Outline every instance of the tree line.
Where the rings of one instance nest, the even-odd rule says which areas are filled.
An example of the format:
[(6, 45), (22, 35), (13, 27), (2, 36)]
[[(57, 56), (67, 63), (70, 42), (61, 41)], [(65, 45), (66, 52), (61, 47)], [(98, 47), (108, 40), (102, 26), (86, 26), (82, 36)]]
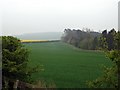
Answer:
[[(99, 45), (100, 43), (100, 47), (105, 48), (109, 50), (120, 49), (120, 47), (115, 43), (116, 41), (116, 35), (120, 32), (116, 32), (116, 30), (114, 29), (110, 30), (109, 32), (106, 30), (103, 31), (100, 38), (99, 43), (100, 41)], [(103, 45), (103, 43), (104, 43), (104, 44)]]
[(100, 35), (100, 33), (92, 31), (89, 31), (91, 30), (87, 28), (83, 30), (81, 30), (77, 29), (79, 30), (72, 29), (74, 30), (69, 29), (65, 29), (64, 32), (64, 33), (61, 38), (62, 41), (66, 43), (68, 43), (75, 46), (76, 47), (83, 49), (93, 50), (97, 49), (98, 45), (98, 38)]
[(102, 43), (104, 39), (104, 43), (105, 42), (105, 40), (108, 47), (105, 47), (109, 50), (113, 50), (111, 49), (117, 48), (114, 42), (114, 35), (117, 33), (114, 28), (112, 29), (108, 32), (106, 31), (108, 30), (104, 30), (102, 33), (91, 31), (90, 29), (86, 28), (87, 29), (81, 30), (77, 29), (79, 30), (72, 29), (74, 30), (69, 29), (65, 29), (64, 32), (64, 33), (61, 38), (62, 41), (64, 42), (72, 45), (79, 48), (89, 50), (96, 50), (104, 47)]

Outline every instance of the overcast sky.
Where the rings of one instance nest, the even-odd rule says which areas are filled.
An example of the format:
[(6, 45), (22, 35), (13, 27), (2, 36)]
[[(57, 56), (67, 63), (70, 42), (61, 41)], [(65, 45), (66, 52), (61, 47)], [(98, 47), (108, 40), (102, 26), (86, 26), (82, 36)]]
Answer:
[(120, 0), (1, 0), (0, 3), (0, 30), (2, 30), (2, 34), (5, 35), (12, 35), (28, 33), (43, 32), (63, 32), (65, 28), (69, 28), (73, 29), (73, 28), (77, 29), (81, 29), (84, 27), (90, 28), (95, 30), (96, 31), (107, 29), (111, 29), (113, 28), (117, 29), (118, 27), (118, 1)]

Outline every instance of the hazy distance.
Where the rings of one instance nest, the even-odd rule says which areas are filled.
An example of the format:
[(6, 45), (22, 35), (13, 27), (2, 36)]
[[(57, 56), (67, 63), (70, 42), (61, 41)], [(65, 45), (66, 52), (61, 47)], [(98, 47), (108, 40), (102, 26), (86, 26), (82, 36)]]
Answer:
[(107, 29), (111, 29), (113, 28), (118, 29), (118, 1), (120, 0), (1, 0), (0, 3), (0, 32), (2, 29), (2, 34), (5, 35), (18, 35), (28, 33), (48, 32), (64, 32), (62, 31), (66, 28), (82, 29), (84, 27), (90, 28), (96, 31)]

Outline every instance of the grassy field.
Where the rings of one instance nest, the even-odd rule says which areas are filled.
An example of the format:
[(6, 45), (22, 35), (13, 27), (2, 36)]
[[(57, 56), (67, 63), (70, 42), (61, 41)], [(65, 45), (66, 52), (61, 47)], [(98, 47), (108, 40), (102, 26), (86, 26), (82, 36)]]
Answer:
[(105, 57), (104, 53), (95, 51), (80, 50), (64, 43), (58, 42), (47, 42), (45, 43), (29, 43), (24, 45), (31, 51), (30, 56), (30, 60), (29, 65), (32, 66), (41, 65), (45, 65), (42, 67), (46, 70), (39, 72), (35, 73), (32, 75), (32, 79), (35, 80), (44, 80), (47, 82), (54, 82), (58, 88), (83, 88), (87, 87), (86, 85), (86, 81), (88, 80), (92, 80), (96, 78), (103, 73), (100, 72), (102, 71), (101, 66), (103, 65), (110, 66), (111, 64), (110, 60), (109, 60)]

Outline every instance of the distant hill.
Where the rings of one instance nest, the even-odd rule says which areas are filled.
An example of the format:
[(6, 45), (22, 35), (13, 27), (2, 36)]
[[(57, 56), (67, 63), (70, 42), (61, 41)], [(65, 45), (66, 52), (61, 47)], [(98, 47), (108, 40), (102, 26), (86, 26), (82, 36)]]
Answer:
[(23, 40), (60, 40), (62, 35), (62, 32), (44, 32), (40, 33), (31, 33), (20, 35), (15, 35), (15, 37), (16, 37)]

